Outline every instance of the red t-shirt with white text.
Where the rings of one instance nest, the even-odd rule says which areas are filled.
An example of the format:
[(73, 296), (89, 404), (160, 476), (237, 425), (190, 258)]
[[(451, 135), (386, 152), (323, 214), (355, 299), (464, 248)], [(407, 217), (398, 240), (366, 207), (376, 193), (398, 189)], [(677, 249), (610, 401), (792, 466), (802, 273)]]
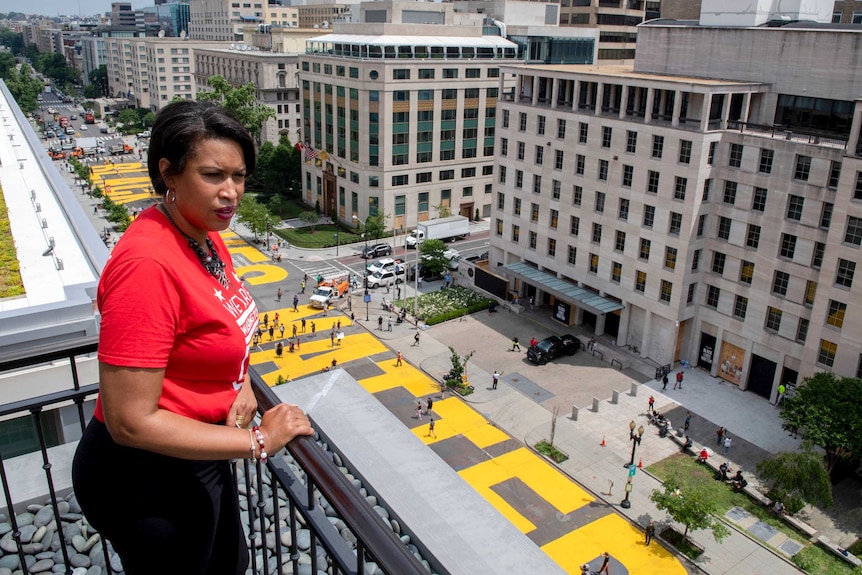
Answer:
[[(98, 358), (100, 362), (116, 366), (166, 369), (158, 407), (198, 420), (211, 423), (224, 421), (246, 375), (249, 361), (249, 344), (258, 324), (258, 312), (251, 295), (235, 274), (228, 251), (217, 232), (208, 234), (225, 265), (230, 287), (226, 288), (205, 270), (186, 240), (157, 208), (149, 208), (138, 217), (114, 248), (100, 279), (97, 300), (101, 321)], [(100, 397), (96, 404), (95, 418), (104, 421)]]

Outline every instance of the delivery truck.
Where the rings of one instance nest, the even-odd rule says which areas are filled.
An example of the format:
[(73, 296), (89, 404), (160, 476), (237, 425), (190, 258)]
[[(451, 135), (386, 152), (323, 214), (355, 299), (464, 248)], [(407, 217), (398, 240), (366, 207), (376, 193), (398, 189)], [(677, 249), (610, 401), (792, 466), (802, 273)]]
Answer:
[(469, 219), (463, 216), (458, 215), (421, 222), (417, 226), (406, 239), (406, 243), (408, 247), (415, 247), (420, 243), (426, 239), (438, 239), (445, 242), (463, 238), (469, 235)]

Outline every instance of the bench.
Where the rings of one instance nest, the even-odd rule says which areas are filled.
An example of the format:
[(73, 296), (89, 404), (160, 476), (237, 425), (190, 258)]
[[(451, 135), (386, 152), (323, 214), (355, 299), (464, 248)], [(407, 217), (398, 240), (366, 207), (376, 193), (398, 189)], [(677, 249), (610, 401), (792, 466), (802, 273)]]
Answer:
[(786, 513), (782, 513), (782, 518), (784, 521), (796, 529), (810, 538), (815, 537), (817, 533), (816, 529), (804, 521)]
[(770, 507), (773, 502), (767, 497), (755, 488), (751, 484), (745, 486), (741, 491), (757, 502), (766, 507)]
[(856, 566), (862, 566), (862, 560), (845, 550), (843, 551), (839, 550), (840, 548), (825, 536), (819, 536), (817, 540), (818, 543), (825, 548), (833, 552), (837, 556), (850, 563)]
[(519, 314), (524, 310), (523, 306), (509, 302), (505, 302), (499, 305), (501, 307), (508, 310), (509, 312), (513, 312)]

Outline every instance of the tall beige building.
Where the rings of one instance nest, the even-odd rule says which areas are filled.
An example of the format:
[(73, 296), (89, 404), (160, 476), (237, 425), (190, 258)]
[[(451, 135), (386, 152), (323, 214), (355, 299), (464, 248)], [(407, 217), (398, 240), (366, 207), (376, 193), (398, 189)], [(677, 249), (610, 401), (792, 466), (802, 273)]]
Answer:
[(662, 364), (685, 360), (756, 394), (774, 399), (778, 383), (794, 383), (823, 369), (844, 376), (862, 376), (862, 324), (851, 320), (862, 313), (861, 283), (854, 278), (862, 242), (862, 147), (860, 143), (862, 76), (852, 60), (862, 33), (828, 25), (831, 7), (817, 6), (820, 23), (765, 26), (776, 14), (726, 10), (728, 5), (705, 2), (702, 22), (656, 21), (640, 26), (634, 67), (598, 67), (502, 66), (501, 77), (516, 76), (514, 91), (502, 90), (497, 130), (498, 146), (491, 231), (492, 259), (509, 278), (512, 291), (552, 306), (562, 324), (591, 324), (596, 334), (611, 333), (618, 345), (636, 345), (641, 355)]

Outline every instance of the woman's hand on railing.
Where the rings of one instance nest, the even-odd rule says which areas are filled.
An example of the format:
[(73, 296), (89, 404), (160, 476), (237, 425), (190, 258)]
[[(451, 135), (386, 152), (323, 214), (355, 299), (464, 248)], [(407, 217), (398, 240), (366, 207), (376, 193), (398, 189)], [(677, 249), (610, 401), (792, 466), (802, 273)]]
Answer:
[(264, 437), (267, 452), (272, 454), (280, 450), (295, 437), (302, 435), (312, 435), (314, 431), (307, 417), (300, 408), (294, 405), (279, 403), (264, 413), (261, 419), (260, 429)]

